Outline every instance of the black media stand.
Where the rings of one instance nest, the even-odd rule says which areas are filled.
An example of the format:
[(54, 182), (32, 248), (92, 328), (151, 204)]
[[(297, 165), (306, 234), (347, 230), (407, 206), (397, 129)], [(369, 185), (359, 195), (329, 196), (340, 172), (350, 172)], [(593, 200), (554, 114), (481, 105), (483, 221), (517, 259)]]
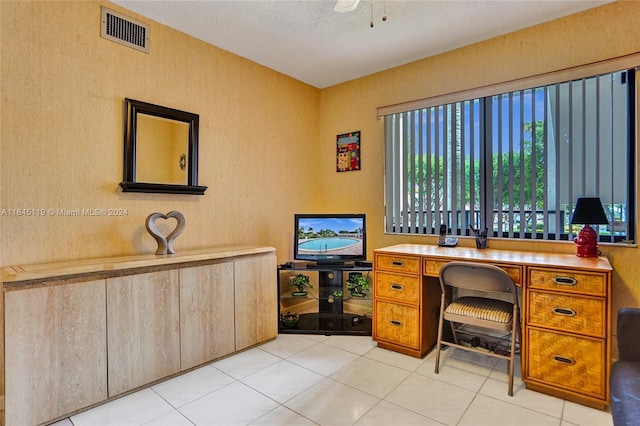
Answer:
[[(371, 313), (372, 287), (365, 296), (355, 296), (350, 293), (346, 285), (350, 274), (361, 274), (366, 276), (372, 285), (371, 266), (364, 266), (356, 264), (330, 265), (314, 264), (306, 262), (290, 263), (278, 266), (279, 303), (279, 333), (339, 335), (371, 335)], [(289, 286), (289, 281), (298, 274), (303, 274), (309, 276), (313, 288), (306, 290), (307, 294), (301, 296), (296, 289)], [(283, 321), (283, 316), (288, 313), (298, 315), (298, 321), (294, 324)]]
[(306, 263), (306, 269), (318, 270), (331, 271), (346, 269), (352, 269), (355, 264), (351, 263), (329, 264), (319, 263)]

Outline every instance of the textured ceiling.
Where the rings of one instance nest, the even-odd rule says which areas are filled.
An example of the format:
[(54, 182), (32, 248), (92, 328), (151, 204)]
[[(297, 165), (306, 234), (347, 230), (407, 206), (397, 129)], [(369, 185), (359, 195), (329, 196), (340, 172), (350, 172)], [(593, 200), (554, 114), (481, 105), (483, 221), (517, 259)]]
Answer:
[[(334, 0), (285, 1), (281, 0), (249, 1), (245, 0), (223, 1), (219, 0), (179, 1), (137, 0), (113, 0), (116, 4), (199, 39), (319, 88), (327, 87), (437, 54), (604, 4), (610, 1), (556, 0), (449, 0), (445, 1), (425, 0), (362, 0), (354, 12), (343, 13), (333, 12)], [(151, 33), (151, 49), (153, 49), (153, 33)], [(382, 22), (383, 13), (388, 19)]]

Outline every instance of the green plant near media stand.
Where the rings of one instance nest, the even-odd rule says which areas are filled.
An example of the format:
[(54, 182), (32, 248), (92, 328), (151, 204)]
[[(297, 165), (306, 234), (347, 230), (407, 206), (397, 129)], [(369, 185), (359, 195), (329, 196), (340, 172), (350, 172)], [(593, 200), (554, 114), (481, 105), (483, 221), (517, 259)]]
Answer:
[(347, 287), (353, 297), (362, 297), (366, 296), (366, 292), (370, 290), (370, 285), (369, 281), (365, 275), (358, 273), (351, 273), (347, 282)]
[(299, 314), (297, 313), (292, 313), (288, 311), (287, 312), (287, 313), (281, 315), (281, 320), (286, 327), (294, 327), (297, 323), (299, 320)]
[(306, 275), (302, 274), (297, 274), (289, 281), (289, 286), (296, 288), (298, 290), (291, 293), (295, 296), (303, 296), (307, 294), (306, 290), (314, 287), (310, 283), (310, 277)]

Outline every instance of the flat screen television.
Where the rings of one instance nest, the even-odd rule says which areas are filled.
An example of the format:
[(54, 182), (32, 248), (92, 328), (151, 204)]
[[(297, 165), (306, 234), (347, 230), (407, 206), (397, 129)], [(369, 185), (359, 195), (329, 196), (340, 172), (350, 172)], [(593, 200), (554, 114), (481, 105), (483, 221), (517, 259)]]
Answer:
[(294, 214), (294, 259), (315, 262), (319, 265), (339, 265), (348, 262), (365, 260), (367, 256), (366, 245), (366, 214)]

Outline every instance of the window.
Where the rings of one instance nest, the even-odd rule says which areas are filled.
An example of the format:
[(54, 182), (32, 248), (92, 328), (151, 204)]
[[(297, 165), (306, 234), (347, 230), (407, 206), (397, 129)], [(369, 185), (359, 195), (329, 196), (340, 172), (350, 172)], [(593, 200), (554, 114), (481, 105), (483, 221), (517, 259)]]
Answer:
[(584, 196), (600, 196), (611, 224), (598, 227), (600, 241), (614, 242), (634, 239), (635, 159), (635, 70), (605, 74), (571, 81), (514, 91), (385, 115), (385, 171), (386, 231), (390, 233), (435, 234), (443, 222), (452, 234), (469, 235), (469, 226), (488, 230), (492, 236), (526, 239), (572, 240), (578, 229), (569, 224), (576, 198)]

